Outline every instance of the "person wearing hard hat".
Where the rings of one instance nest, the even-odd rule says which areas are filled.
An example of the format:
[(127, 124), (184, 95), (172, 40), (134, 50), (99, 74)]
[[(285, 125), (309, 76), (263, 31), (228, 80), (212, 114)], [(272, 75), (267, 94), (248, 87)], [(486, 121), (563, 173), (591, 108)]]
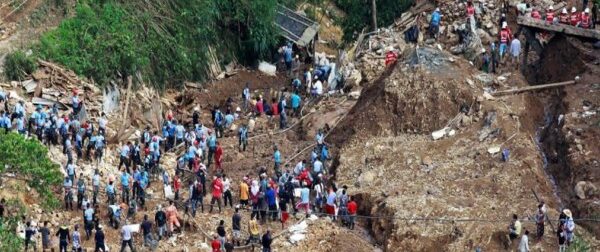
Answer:
[(576, 7), (572, 7), (570, 17), (570, 25), (575, 26), (577, 26), (578, 25), (580, 21), (580, 17), (579, 13), (577, 13)]
[(538, 12), (537, 8), (533, 8), (532, 13), (531, 11), (531, 16), (532, 18), (537, 20), (541, 20), (541, 15), (539, 11)]
[(591, 28), (591, 24), (590, 9), (588, 8), (586, 8), (582, 14), (581, 12), (579, 27), (586, 29), (587, 29)]
[(569, 24), (569, 19), (570, 17), (566, 8), (563, 8), (559, 17), (559, 22), (562, 24)]
[(509, 41), (511, 41), (512, 35), (510, 30), (506, 22), (505, 21), (502, 25), (502, 29), (500, 32), (500, 42), (499, 51), (500, 61), (503, 62), (503, 57), (505, 53), (507, 50)]
[(554, 14), (554, 10), (553, 6), (549, 6), (549, 7), (546, 12), (546, 15), (545, 20), (547, 24), (553, 24), (554, 22), (555, 17)]
[(439, 31), (439, 26), (441, 22), (441, 15), (439, 7), (438, 9), (437, 7), (433, 13), (432, 13), (430, 22), (429, 31), (431, 35), (434, 39), (437, 39)]

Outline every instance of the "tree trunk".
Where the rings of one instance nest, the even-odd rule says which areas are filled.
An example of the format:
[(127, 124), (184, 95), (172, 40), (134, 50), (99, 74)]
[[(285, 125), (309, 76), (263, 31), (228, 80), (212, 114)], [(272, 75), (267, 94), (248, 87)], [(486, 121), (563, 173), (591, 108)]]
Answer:
[(377, 15), (376, 0), (371, 0), (371, 7), (372, 21), (372, 25), (373, 31), (376, 31), (377, 29)]

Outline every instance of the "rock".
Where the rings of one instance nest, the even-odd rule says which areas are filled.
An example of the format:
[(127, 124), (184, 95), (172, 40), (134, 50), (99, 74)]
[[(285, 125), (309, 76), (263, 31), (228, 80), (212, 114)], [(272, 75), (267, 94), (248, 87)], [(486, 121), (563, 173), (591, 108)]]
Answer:
[(361, 185), (367, 185), (373, 182), (376, 175), (373, 171), (369, 171), (362, 173), (358, 180)]
[(583, 199), (590, 198), (597, 194), (598, 193), (598, 189), (597, 188), (593, 183), (585, 181), (579, 181), (576, 185), (574, 189), (578, 198)]
[(359, 96), (360, 98), (361, 91), (356, 90), (358, 91), (353, 91), (349, 93), (348, 94), (348, 95), (351, 99), (358, 100)]
[(463, 115), (461, 119), (461, 124), (464, 126), (470, 125), (472, 122), (472, 120), (470, 116), (464, 115)]
[(437, 131), (432, 132), (432, 136), (433, 140), (437, 140), (443, 138), (447, 133), (450, 129), (451, 128), (446, 127), (442, 129)]
[(487, 149), (488, 153), (492, 154), (492, 155), (497, 153), (500, 152), (500, 148), (501, 150), (500, 146), (494, 146)]

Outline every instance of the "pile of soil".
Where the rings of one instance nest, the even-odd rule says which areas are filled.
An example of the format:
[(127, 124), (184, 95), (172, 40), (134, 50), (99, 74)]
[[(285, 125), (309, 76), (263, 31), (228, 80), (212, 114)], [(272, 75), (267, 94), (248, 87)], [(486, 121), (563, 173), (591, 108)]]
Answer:
[(448, 122), (460, 112), (461, 107), (474, 105), (475, 98), (473, 89), (458, 76), (467, 76), (471, 74), (463, 69), (470, 69), (460, 67), (461, 63), (444, 66), (445, 70), (443, 75), (436, 71), (429, 71), (420, 66), (414, 67), (398, 64), (386, 70), (378, 80), (364, 88), (361, 95), (356, 104), (348, 115), (328, 138), (328, 142), (341, 146), (352, 136), (358, 134), (365, 136), (397, 135), (403, 133), (429, 134), (433, 131), (443, 128)]

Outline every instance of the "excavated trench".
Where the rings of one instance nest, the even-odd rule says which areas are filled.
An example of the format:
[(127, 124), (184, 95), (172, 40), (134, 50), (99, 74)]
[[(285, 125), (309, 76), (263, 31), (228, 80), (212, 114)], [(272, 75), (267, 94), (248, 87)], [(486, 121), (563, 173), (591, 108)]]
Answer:
[[(571, 146), (566, 137), (567, 129), (564, 129), (566, 114), (570, 105), (565, 99), (566, 93), (564, 87), (545, 91), (530, 95), (530, 107), (540, 106), (544, 109), (533, 109), (532, 118), (537, 118), (536, 139), (543, 161), (544, 169), (554, 188), (554, 193), (560, 204), (560, 208), (569, 208), (577, 218), (593, 218), (594, 212), (580, 205), (574, 190), (576, 182), (586, 175), (577, 171), (581, 168), (571, 158), (569, 152)], [(576, 77), (589, 71), (585, 63), (594, 60), (581, 49), (581, 42), (571, 38), (562, 37), (556, 37), (546, 46), (543, 54), (538, 62), (529, 66), (525, 73), (530, 85), (537, 85), (572, 80)], [(600, 235), (600, 228), (595, 223), (583, 222), (577, 223), (593, 232), (596, 236)]]

